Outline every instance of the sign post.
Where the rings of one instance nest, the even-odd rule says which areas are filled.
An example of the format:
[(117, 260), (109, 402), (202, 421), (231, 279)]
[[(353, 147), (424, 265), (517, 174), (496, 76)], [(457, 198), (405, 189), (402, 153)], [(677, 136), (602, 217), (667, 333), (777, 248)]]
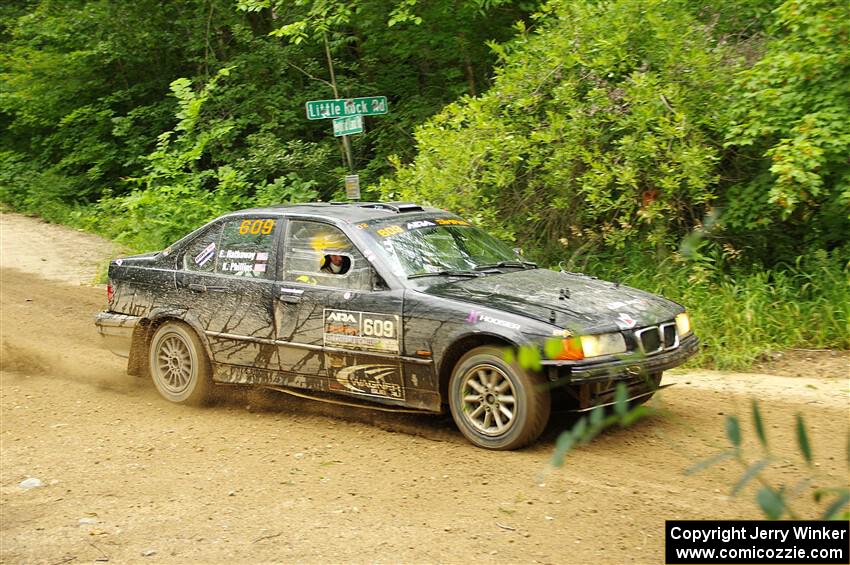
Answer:
[[(364, 132), (363, 116), (376, 115), (382, 115), (388, 113), (388, 104), (386, 96), (308, 101), (305, 105), (307, 118), (311, 120), (332, 119), (333, 130), (335, 137), (341, 137), (350, 168), (354, 174), (354, 166), (348, 139), (349, 135)], [(345, 175), (345, 186), (347, 198), (351, 200), (360, 200), (360, 193), (359, 174)], [(334, 82), (334, 95), (338, 95)]]
[(359, 175), (355, 174), (351, 175), (346, 175), (345, 179), (346, 197), (350, 200), (360, 200), (360, 194)]

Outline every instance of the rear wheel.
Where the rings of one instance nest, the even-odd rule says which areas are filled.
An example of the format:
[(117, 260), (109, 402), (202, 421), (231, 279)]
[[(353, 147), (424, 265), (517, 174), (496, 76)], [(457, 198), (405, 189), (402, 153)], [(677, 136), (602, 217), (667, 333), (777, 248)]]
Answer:
[(473, 349), (461, 358), (455, 367), (449, 385), (449, 402), (452, 415), (460, 431), (474, 444), (480, 447), (497, 450), (508, 450), (521, 448), (537, 439), (547, 424), (550, 412), (550, 397), (543, 378), (516, 365), (506, 363), (499, 347), (484, 346)]
[(184, 404), (200, 405), (206, 403), (211, 396), (212, 388), (210, 365), (202, 344), (193, 330), (181, 322), (167, 321), (157, 329), (151, 341), (149, 353), (149, 365), (152, 378), (156, 387), (162, 396), (172, 402)]

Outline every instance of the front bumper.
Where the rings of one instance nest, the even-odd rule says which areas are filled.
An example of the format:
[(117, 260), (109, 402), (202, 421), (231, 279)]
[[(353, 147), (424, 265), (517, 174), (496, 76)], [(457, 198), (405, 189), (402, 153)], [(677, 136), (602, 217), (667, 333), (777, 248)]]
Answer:
[(661, 372), (683, 364), (691, 357), (697, 353), (699, 346), (699, 339), (692, 333), (683, 339), (675, 349), (651, 355), (625, 354), (621, 356), (611, 356), (594, 361), (570, 361), (548, 360), (542, 361), (543, 366), (555, 369), (554, 380), (567, 379), (569, 383), (579, 384), (631, 378), (643, 375), (649, 375)]
[(107, 347), (112, 353), (125, 358), (129, 357), (130, 349), (132, 341), (133, 333), (141, 318), (137, 316), (132, 316), (106, 311), (97, 314), (95, 318), (95, 324)]

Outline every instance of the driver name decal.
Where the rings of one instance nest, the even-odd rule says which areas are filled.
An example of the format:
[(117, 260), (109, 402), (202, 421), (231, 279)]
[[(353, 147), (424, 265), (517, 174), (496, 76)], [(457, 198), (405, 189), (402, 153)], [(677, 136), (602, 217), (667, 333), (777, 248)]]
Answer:
[(323, 339), (325, 345), (350, 349), (357, 349), (390, 353), (399, 353), (399, 319), (397, 315), (329, 309), (324, 309), (324, 320)]

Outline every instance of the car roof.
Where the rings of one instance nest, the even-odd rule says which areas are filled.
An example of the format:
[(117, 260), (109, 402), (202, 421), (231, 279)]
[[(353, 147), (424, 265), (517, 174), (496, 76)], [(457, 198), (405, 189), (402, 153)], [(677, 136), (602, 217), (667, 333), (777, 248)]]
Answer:
[(435, 208), (431, 208), (408, 202), (315, 202), (317, 203), (286, 204), (240, 210), (229, 213), (223, 217), (250, 214), (262, 214), (301, 217), (311, 217), (355, 223), (396, 217), (400, 215), (423, 212), (444, 215), (446, 211)]

